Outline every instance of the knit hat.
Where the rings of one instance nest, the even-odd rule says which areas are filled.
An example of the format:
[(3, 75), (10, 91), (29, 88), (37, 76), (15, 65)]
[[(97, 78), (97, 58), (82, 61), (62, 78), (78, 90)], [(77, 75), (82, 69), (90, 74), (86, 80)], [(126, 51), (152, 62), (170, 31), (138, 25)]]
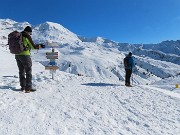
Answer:
[(129, 56), (132, 56), (132, 52), (129, 52)]
[(27, 32), (32, 32), (32, 30), (30, 26), (28, 26), (23, 30)]

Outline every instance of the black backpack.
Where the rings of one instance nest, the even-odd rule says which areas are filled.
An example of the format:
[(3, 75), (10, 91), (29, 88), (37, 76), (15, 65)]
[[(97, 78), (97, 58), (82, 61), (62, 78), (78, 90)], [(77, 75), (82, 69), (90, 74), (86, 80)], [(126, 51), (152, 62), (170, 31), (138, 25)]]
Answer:
[(129, 67), (129, 57), (125, 57), (124, 60), (124, 66), (125, 68)]
[(8, 41), (9, 49), (12, 54), (18, 54), (23, 51), (25, 50), (25, 45), (24, 47), (23, 40), (22, 33), (21, 33), (17, 31), (15, 31), (11, 32), (8, 36)]

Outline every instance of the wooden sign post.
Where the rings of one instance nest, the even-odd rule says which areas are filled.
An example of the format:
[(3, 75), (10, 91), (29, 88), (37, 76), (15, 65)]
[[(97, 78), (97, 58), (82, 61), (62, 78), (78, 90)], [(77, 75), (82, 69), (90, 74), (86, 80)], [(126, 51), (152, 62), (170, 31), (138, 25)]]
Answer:
[(46, 58), (50, 60), (49, 64), (46, 66), (45, 65), (45, 70), (50, 70), (50, 72), (52, 75), (52, 79), (54, 80), (54, 75), (53, 75), (56, 71), (58, 68), (59, 70), (59, 68), (56, 63), (55, 60), (58, 59), (58, 52), (54, 52), (54, 48), (52, 48), (52, 52), (47, 52), (46, 54)]

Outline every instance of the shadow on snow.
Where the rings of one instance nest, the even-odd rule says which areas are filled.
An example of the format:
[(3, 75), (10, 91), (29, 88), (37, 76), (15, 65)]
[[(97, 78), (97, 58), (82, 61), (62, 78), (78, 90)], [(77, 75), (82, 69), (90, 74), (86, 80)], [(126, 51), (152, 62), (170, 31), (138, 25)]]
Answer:
[(19, 89), (14, 88), (16, 87), (7, 86), (0, 86), (0, 90), (7, 90), (18, 91), (16, 92), (21, 91), (23, 90)]
[(98, 86), (102, 87), (109, 86), (122, 86), (118, 84), (102, 83), (84, 83), (86, 84), (82, 84), (80, 85), (93, 86)]

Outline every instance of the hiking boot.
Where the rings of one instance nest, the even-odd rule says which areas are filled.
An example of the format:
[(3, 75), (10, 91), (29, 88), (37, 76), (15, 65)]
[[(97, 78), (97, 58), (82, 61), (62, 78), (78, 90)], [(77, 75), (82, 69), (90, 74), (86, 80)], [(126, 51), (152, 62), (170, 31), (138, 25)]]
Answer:
[(128, 87), (132, 87), (132, 85), (128, 84), (125, 85)]
[(25, 89), (25, 87), (21, 87), (21, 89), (19, 90), (24, 91)]
[(29, 89), (25, 89), (25, 93), (35, 92), (37, 90), (35, 89), (31, 88)]

